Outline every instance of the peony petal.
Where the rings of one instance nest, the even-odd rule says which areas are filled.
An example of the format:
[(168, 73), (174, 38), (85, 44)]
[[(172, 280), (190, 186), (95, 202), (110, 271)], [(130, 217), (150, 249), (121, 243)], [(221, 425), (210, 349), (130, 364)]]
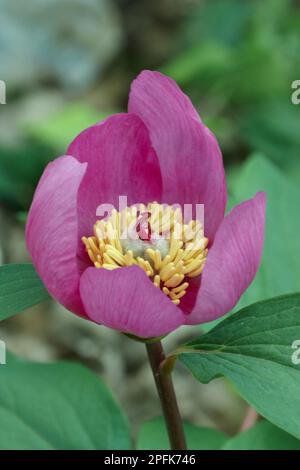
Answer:
[(143, 338), (157, 337), (167, 334), (183, 324), (186, 316), (150, 281), (144, 271), (136, 266), (118, 268), (112, 271), (91, 267), (86, 270), (81, 278), (80, 289), (82, 300), (88, 315), (94, 322), (99, 323), (111, 328)]
[(242, 294), (252, 281), (258, 269), (262, 253), (264, 237), (265, 217), (265, 193), (259, 193), (252, 199), (244, 202), (234, 208), (224, 220), (216, 235), (214, 243), (209, 252), (206, 264), (203, 273), (197, 299), (193, 312), (186, 317), (188, 324), (202, 323), (211, 321), (227, 313), (235, 306)]
[(180, 302), (179, 307), (185, 314), (189, 314), (193, 311), (197, 298), (197, 297), (201, 282), (201, 276), (192, 279), (188, 279), (189, 286), (188, 287), (185, 295), (181, 298)]
[(78, 190), (86, 169), (86, 164), (82, 164), (70, 156), (63, 156), (50, 163), (45, 170), (37, 188), (34, 197), (29, 213), (26, 229), (26, 239), (28, 248), (37, 271), (51, 295), (68, 309), (80, 315), (85, 315), (79, 293), (79, 284), (80, 274), (77, 262), (76, 252), (77, 248), (77, 198)]
[(80, 134), (70, 145), (68, 153), (76, 158), (81, 162), (88, 162), (87, 171), (80, 188), (78, 202), (79, 226), (79, 237), (91, 235), (96, 218), (97, 207), (101, 204), (110, 204), (117, 208), (119, 207), (119, 196), (127, 196), (129, 205), (140, 202), (145, 203), (160, 199), (162, 190), (161, 175), (157, 158), (150, 142), (148, 132), (144, 124), (137, 116), (126, 114), (120, 114), (111, 117), (99, 124), (89, 128)]
[(144, 122), (149, 130), (151, 140), (158, 157), (163, 181), (163, 202), (183, 204), (205, 204), (205, 234), (212, 240), (217, 229), (223, 219), (226, 205), (226, 184), (222, 156), (216, 139), (201, 121), (190, 101), (173, 80), (157, 72), (144, 71), (133, 81), (129, 101), (129, 112), (138, 115)]

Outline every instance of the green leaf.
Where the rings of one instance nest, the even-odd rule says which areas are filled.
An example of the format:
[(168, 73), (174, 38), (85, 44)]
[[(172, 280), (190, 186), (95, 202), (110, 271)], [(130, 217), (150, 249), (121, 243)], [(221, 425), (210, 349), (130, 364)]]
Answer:
[(63, 363), (46, 365), (30, 363), (19, 363), (12, 361), (0, 368), (0, 449), (35, 450), (56, 449), (60, 450), (77, 449), (129, 449), (130, 441), (127, 423), (110, 392), (100, 379), (83, 367), (72, 364)]
[(224, 73), (229, 71), (232, 63), (232, 52), (221, 44), (203, 43), (190, 48), (184, 53), (162, 68), (162, 72), (170, 76), (182, 85), (185, 85), (191, 81), (199, 79), (205, 84), (210, 87), (213, 82), (220, 76), (220, 73)]
[(287, 100), (285, 95), (285, 100), (266, 103), (249, 111), (241, 123), (241, 130), (244, 135), (246, 141), (250, 144), (252, 148), (261, 152), (276, 162), (284, 169), (299, 163), (300, 139), (299, 125), (300, 113), (300, 109)]
[(0, 320), (3, 320), (45, 300), (49, 299), (49, 295), (34, 268), (32, 264), (10, 264), (6, 265), (0, 266)]
[[(137, 446), (138, 450), (170, 450), (167, 432), (163, 418), (159, 417), (147, 422), (143, 424), (138, 435)], [(227, 439), (225, 435), (219, 431), (208, 428), (201, 428), (186, 422), (184, 424), (184, 428), (188, 445), (188, 449), (193, 450), (214, 450), (219, 449), (223, 446)]]
[(187, 17), (186, 24), (183, 33), (183, 38), (189, 47), (197, 42), (202, 42), (215, 41), (213, 42), (229, 45), (236, 45), (243, 40), (250, 19), (255, 13), (255, 2), (241, 2), (238, 0), (216, 0), (213, 2), (205, 1), (200, 3), (195, 2), (195, 6), (192, 10), (192, 14)]
[(241, 171), (232, 188), (234, 196), (239, 202), (251, 197), (258, 191), (266, 191), (267, 197), (267, 214), (266, 233), (262, 263), (257, 275), (249, 289), (245, 292), (238, 307), (246, 306), (256, 301), (292, 292), (299, 291), (300, 267), (300, 219), (299, 215), (300, 199), (300, 192), (274, 165), (261, 155), (256, 154), (248, 160)]
[(300, 439), (300, 365), (294, 364), (292, 359), (297, 359), (297, 346), (294, 342), (300, 339), (300, 293), (276, 298), (249, 306), (229, 317), (219, 324), (212, 330), (178, 351), (180, 359), (199, 381), (206, 383), (219, 376), (225, 376), (232, 382), (243, 397), (247, 401), (262, 415), (275, 424)]
[(300, 441), (289, 434), (285, 432), (266, 421), (261, 421), (252, 428), (240, 434), (233, 438), (228, 440), (222, 448), (222, 450), (300, 450)]
[(11, 208), (19, 210), (26, 210), (30, 204), (36, 186), (45, 166), (49, 161), (45, 156), (50, 154), (49, 149), (44, 146), (22, 141), (18, 147), (9, 147), (0, 145), (0, 198), (5, 204)]

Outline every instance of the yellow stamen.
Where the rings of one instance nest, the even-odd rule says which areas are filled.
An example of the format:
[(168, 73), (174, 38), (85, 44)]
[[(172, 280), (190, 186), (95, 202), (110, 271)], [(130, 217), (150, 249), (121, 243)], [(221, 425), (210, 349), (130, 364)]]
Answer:
[[(182, 211), (178, 206), (175, 210), (170, 206), (166, 206), (153, 202), (146, 206), (142, 204), (137, 207), (131, 206), (120, 212), (113, 210), (107, 220), (96, 221), (94, 228), (94, 235), (89, 237), (82, 237), (88, 256), (96, 268), (102, 268), (112, 270), (128, 266), (136, 265), (140, 267), (152, 281), (155, 286), (160, 289), (175, 305), (179, 305), (181, 298), (185, 295), (189, 285), (188, 279), (201, 275), (205, 264), (208, 252), (208, 239), (204, 237), (203, 225), (197, 220), (193, 220), (184, 225)], [(138, 223), (140, 214), (148, 213), (150, 240), (141, 239), (138, 235), (126, 244), (130, 238), (131, 231), (135, 229)], [(127, 234), (124, 239), (123, 233)], [(166, 238), (170, 242), (165, 242)]]
[(153, 283), (154, 281), (154, 285), (157, 287), (160, 287), (160, 281), (161, 283), (160, 277), (159, 275), (155, 275), (154, 278)]
[(165, 282), (165, 286), (174, 288), (178, 286), (183, 280), (185, 275), (176, 273), (174, 275)]

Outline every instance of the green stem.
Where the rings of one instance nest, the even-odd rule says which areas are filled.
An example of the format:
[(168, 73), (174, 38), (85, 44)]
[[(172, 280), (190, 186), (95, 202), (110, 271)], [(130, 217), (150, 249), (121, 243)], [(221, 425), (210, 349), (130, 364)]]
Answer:
[(168, 433), (170, 444), (172, 450), (186, 450), (187, 448), (182, 422), (170, 373), (166, 373), (161, 370), (161, 365), (165, 359), (163, 348), (161, 342), (155, 342), (146, 344), (147, 353), (156, 385), (162, 408)]

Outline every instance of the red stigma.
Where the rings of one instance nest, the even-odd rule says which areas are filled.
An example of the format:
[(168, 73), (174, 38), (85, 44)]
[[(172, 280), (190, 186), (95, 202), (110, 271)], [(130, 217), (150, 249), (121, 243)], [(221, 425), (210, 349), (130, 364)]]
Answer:
[(145, 213), (138, 214), (139, 218), (138, 220), (135, 228), (136, 232), (141, 240), (150, 242), (151, 240), (151, 235), (152, 231), (151, 230), (151, 226), (149, 220), (151, 213), (149, 212), (143, 212)]

